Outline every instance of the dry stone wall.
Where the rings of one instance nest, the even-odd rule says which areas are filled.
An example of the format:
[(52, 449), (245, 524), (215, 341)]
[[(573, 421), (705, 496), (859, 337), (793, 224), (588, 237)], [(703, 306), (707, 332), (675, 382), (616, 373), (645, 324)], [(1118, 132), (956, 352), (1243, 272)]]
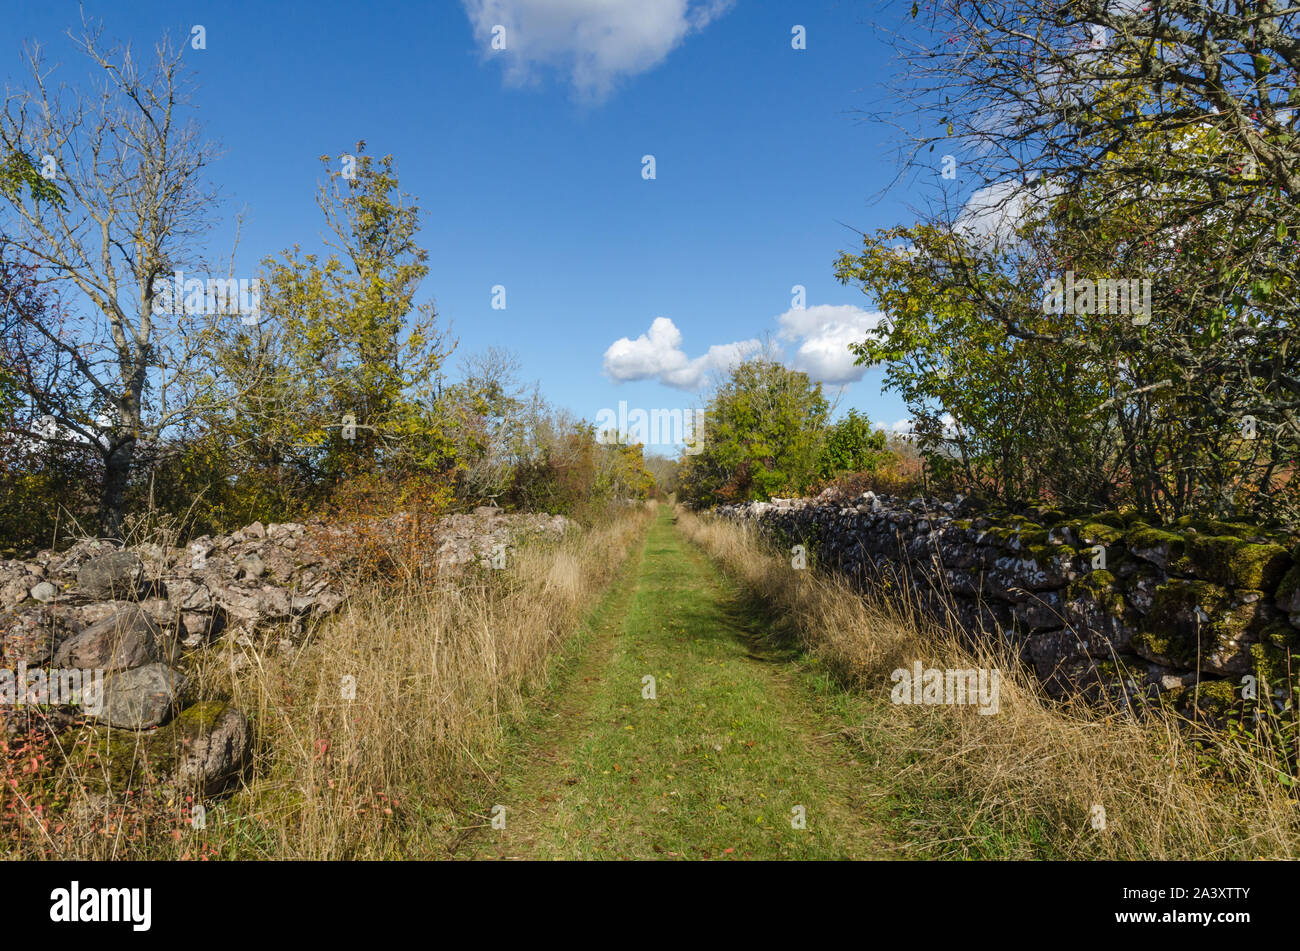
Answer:
[(1280, 693), (1300, 666), (1300, 552), (1294, 539), (1242, 523), (1186, 520), (1163, 529), (1114, 513), (1074, 519), (1041, 507), (1015, 514), (980, 512), (967, 500), (899, 499), (867, 493), (847, 501), (784, 499), (719, 507), (717, 514), (756, 526), (785, 545), (804, 544), (821, 562), (866, 582), (885, 573), (910, 585), (928, 610), (953, 617), (967, 633), (1010, 641), (1053, 694), (1106, 691), (1124, 698), (1178, 691), (1181, 697), (1200, 680), (1199, 693), (1230, 703), (1246, 676), (1261, 679)]
[[(60, 729), (93, 710), (94, 720), (114, 730), (146, 731), (161, 726), (174, 779), (212, 792), (236, 775), (248, 756), (252, 728), (244, 714), (221, 701), (190, 702), (188, 669), (197, 653), (232, 640), (248, 645), (258, 636), (275, 649), (289, 649), (310, 622), (335, 612), (349, 595), (348, 553), (356, 526), (257, 522), (229, 535), (200, 538), (183, 547), (142, 544), (125, 547), (99, 540), (82, 540), (63, 551), (47, 550), (26, 561), (0, 561), (0, 718), (10, 733), (31, 728), (34, 711), (47, 728)], [(563, 516), (509, 514), (484, 506), (472, 514), (448, 516), (437, 521), (428, 560), (435, 569), (447, 571), (478, 563), (487, 568), (525, 537), (562, 535), (570, 526)], [(103, 672), (94, 703), (51, 704), (49, 671)], [(400, 515), (366, 527), (367, 537), (401, 534), (409, 517)]]

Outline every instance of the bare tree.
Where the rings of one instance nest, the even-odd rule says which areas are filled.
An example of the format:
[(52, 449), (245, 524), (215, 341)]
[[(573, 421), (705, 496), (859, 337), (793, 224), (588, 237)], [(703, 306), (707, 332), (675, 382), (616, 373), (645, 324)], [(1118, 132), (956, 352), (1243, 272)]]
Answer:
[(36, 284), (52, 288), (62, 303), (55, 320), (20, 317), (13, 342), (23, 361), (44, 363), (48, 371), (23, 382), (39, 414), (54, 417), (62, 437), (83, 439), (102, 456), (104, 469), (99, 530), (110, 537), (120, 533), (126, 491), (141, 441), (157, 441), (164, 430), (194, 416), (209, 397), (204, 374), (215, 319), (209, 308), (165, 294), (174, 272), (205, 273), (200, 244), (213, 225), (216, 194), (204, 175), (216, 152), (195, 122), (186, 120), (191, 89), (183, 71), (183, 51), (164, 38), (142, 64), (128, 46), (103, 45), (99, 28), (87, 25), (76, 42), (90, 64), (94, 83), (86, 91), (55, 84), (39, 45), (25, 51), (31, 79), (26, 88), (6, 89), (0, 123), (0, 145), (6, 155), (26, 157), (59, 190), (61, 201), (38, 201), (30, 189), (3, 189), (2, 221), (9, 254), (34, 268)]

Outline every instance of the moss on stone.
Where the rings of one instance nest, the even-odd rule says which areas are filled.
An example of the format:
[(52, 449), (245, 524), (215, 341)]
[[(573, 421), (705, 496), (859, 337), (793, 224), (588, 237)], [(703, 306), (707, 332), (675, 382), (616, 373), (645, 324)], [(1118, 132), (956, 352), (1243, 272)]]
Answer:
[(1264, 685), (1271, 691), (1286, 685), (1288, 681), (1288, 672), (1291, 677), (1300, 677), (1300, 653), (1271, 643), (1260, 642), (1251, 645), (1250, 651), (1255, 674)]
[(1188, 699), (1195, 697), (1197, 709), (1201, 714), (1214, 720), (1222, 720), (1239, 701), (1237, 681), (1225, 680), (1203, 680), (1195, 687), (1183, 688), (1188, 691)]
[(1201, 680), (1198, 684), (1176, 687), (1161, 694), (1161, 703), (1176, 710), (1184, 716), (1222, 725), (1230, 712), (1239, 706), (1238, 683), (1232, 680)]
[(1109, 511), (1095, 514), (1089, 517), (1090, 522), (1104, 525), (1122, 531), (1126, 529), (1128, 524), (1125, 514), (1113, 511)]
[(1282, 546), (1269, 543), (1251, 543), (1229, 535), (1205, 536), (1190, 536), (1186, 543), (1186, 558), (1192, 570), (1198, 577), (1223, 585), (1249, 589), (1274, 590), (1292, 562), (1288, 553)]
[(169, 726), (186, 737), (195, 737), (211, 731), (221, 717), (229, 707), (229, 702), (222, 700), (208, 700), (196, 702), (187, 707), (178, 714)]
[[(1171, 579), (1154, 590), (1151, 611), (1143, 618), (1142, 627), (1134, 636), (1134, 642), (1155, 655), (1167, 659), (1177, 666), (1191, 668), (1197, 667), (1197, 625), (1194, 613), (1199, 606), (1211, 619), (1218, 618), (1229, 599), (1227, 591), (1220, 586), (1201, 580)], [(1202, 625), (1202, 644), (1209, 644), (1216, 632), (1212, 621)]]
[(1240, 604), (1224, 610), (1213, 618), (1211, 624), (1217, 634), (1225, 638), (1238, 641), (1249, 633), (1257, 632), (1260, 627), (1261, 608), (1265, 602), (1257, 601), (1246, 604)]
[(1048, 531), (1038, 524), (1018, 516), (1013, 516), (986, 529), (988, 535), (1004, 547), (1009, 547), (1013, 541), (1017, 541), (1022, 549), (1030, 545), (1046, 544)]
[(1277, 647), (1294, 649), (1300, 647), (1300, 631), (1285, 621), (1274, 621), (1261, 629), (1259, 633), (1260, 642), (1271, 644)]
[(1067, 588), (1067, 592), (1081, 592), (1085, 591), (1092, 593), (1108, 590), (1116, 586), (1116, 578), (1111, 571), (1104, 569), (1099, 569), (1087, 573), (1071, 583)]
[(1210, 519), (1206, 522), (1206, 533), (1223, 536), (1224, 535), (1232, 536), (1244, 539), (1258, 539), (1264, 534), (1258, 526), (1243, 522), (1225, 521)]
[(1078, 528), (1077, 533), (1084, 542), (1109, 546), (1118, 542), (1124, 537), (1124, 532), (1120, 529), (1098, 521), (1091, 521)]
[(1079, 552), (1069, 546), (1060, 544), (1054, 545), (1047, 544), (1045, 542), (1029, 546), (1024, 550), (1024, 554), (1035, 562), (1037, 566), (1044, 569), (1058, 567), (1062, 560), (1074, 558)]
[(210, 731), (230, 706), (225, 700), (208, 700), (191, 704), (165, 725), (152, 730), (140, 731), (88, 725), (83, 743), (76, 744), (69, 756), (69, 763), (94, 791), (120, 793), (128, 788), (139, 789), (164, 779), (174, 772), (182, 752), (193, 739)]
[(1066, 600), (1089, 599), (1102, 606), (1108, 615), (1121, 619), (1125, 618), (1128, 612), (1121, 589), (1114, 574), (1108, 570), (1099, 569), (1087, 573), (1067, 585), (1065, 592)]
[(1184, 542), (1184, 536), (1160, 529), (1141, 524), (1130, 529), (1124, 536), (1125, 542), (1130, 549), (1150, 549), (1159, 547), (1163, 545), (1170, 546), (1171, 557), (1176, 553), (1181, 555)]
[(1300, 587), (1300, 564), (1293, 564), (1282, 577), (1275, 590), (1275, 598), (1280, 600), (1296, 592)]

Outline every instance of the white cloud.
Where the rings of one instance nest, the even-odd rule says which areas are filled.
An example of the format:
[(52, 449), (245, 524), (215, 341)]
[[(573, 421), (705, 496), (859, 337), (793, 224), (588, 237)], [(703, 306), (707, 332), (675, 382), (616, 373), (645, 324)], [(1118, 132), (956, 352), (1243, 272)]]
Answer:
[(981, 243), (990, 242), (1006, 245), (1019, 241), (1015, 230), (1026, 223), (1029, 214), (1044, 201), (1061, 191), (1059, 186), (1015, 181), (1001, 181), (978, 189), (972, 193), (954, 223), (954, 230), (962, 233), (969, 239)]
[(611, 378), (619, 382), (653, 379), (672, 387), (689, 391), (698, 390), (706, 381), (708, 374), (715, 370), (724, 372), (760, 348), (759, 340), (750, 340), (711, 346), (705, 355), (692, 359), (681, 349), (682, 335), (671, 319), (660, 316), (654, 320), (648, 332), (633, 339), (624, 337), (611, 344), (604, 354), (604, 370)]
[[(910, 437), (915, 433), (915, 422), (911, 417), (896, 420), (892, 425), (881, 422), (874, 423), (873, 428), (884, 431), (895, 436)], [(950, 440), (955, 439), (960, 435), (961, 430), (954, 417), (949, 413), (944, 413), (939, 420), (943, 437)]]
[(505, 49), (490, 51), (504, 60), (506, 82), (519, 85), (532, 80), (539, 68), (552, 68), (568, 74), (577, 97), (589, 101), (602, 101), (613, 91), (620, 79), (653, 69), (691, 33), (698, 32), (727, 11), (734, 0), (491, 0), (462, 0), (477, 39), (485, 50), (491, 50), (493, 30), (498, 25), (505, 28)]
[[(609, 346), (604, 355), (604, 371), (616, 382), (655, 379), (666, 385), (689, 391), (699, 390), (713, 371), (725, 373), (738, 363), (764, 349), (762, 343), (756, 339), (711, 346), (704, 355), (692, 359), (682, 348), (683, 335), (670, 318), (656, 317), (648, 331), (634, 339), (623, 337)], [(863, 341), (879, 327), (884, 315), (851, 305), (822, 305), (790, 310), (778, 316), (779, 338), (795, 345), (794, 354), (784, 362), (792, 368), (807, 373), (812, 380), (833, 386), (859, 381), (869, 367), (857, 365), (848, 344)]]
[(855, 365), (856, 356), (848, 349), (850, 343), (860, 343), (879, 326), (882, 316), (879, 312), (868, 312), (852, 305), (819, 305), (811, 307), (789, 310), (778, 317), (780, 339), (798, 343), (790, 364), (793, 368), (806, 372), (811, 379), (828, 384), (845, 384), (860, 380), (868, 367)]

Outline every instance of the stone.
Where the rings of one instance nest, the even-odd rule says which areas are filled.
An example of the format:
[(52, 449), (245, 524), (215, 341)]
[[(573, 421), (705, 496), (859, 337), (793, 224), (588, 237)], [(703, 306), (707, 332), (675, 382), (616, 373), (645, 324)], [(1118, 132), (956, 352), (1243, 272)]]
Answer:
[(1025, 643), (1021, 652), (1032, 665), (1037, 676), (1052, 697), (1061, 697), (1084, 690), (1096, 684), (1099, 668), (1086, 643), (1073, 632), (1066, 630), (1057, 630), (1031, 635)]
[[(870, 587), (881, 577), (906, 580), (919, 611), (949, 613), (970, 636), (1011, 633), (1013, 640), (1024, 638), (1024, 656), (1053, 692), (1081, 688), (1116, 699), (1134, 693), (1144, 667), (1161, 673), (1145, 679), (1147, 689), (1176, 690), (1207, 675), (1233, 679), (1267, 662), (1282, 670), (1300, 640), (1300, 552), (1287, 537), (1247, 524), (1183, 519), (1170, 529), (1154, 528), (1129, 515), (1103, 512), (1075, 519), (1042, 505), (1023, 508), (1020, 516), (928, 499), (874, 498), (882, 510), (863, 512), (865, 497), (848, 500), (829, 492), (814, 500), (739, 503), (717, 507), (715, 514), (754, 525), (784, 547), (805, 543), (821, 562)], [(1105, 547), (1105, 563), (1096, 558), (1097, 545)], [(1007, 628), (992, 623), (1007, 614)]]
[(80, 779), (105, 808), (111, 801), (119, 801), (126, 788), (138, 789), (143, 779), (155, 780), (183, 795), (216, 796), (236, 782), (251, 760), (252, 729), (247, 718), (227, 701), (211, 700), (188, 705), (168, 722), (141, 734), (100, 724), (88, 730), (84, 741), (69, 749), (69, 758)]
[(262, 618), (266, 611), (265, 597), (261, 589), (234, 585), (220, 587), (214, 593), (215, 602), (231, 617), (245, 622), (255, 622)]
[(1275, 600), (1276, 607), (1282, 611), (1290, 613), (1300, 612), (1300, 565), (1293, 565), (1281, 579), (1276, 589)]
[(142, 608), (131, 606), (116, 612), (64, 641), (54, 655), (52, 666), (108, 671), (125, 670), (161, 661), (175, 662), (177, 655), (175, 639), (165, 638), (157, 623)]
[(43, 603), (48, 602), (55, 598), (58, 592), (54, 585), (47, 581), (42, 581), (31, 588), (29, 594), (35, 600)]
[(1153, 608), (1142, 620), (1140, 630), (1133, 636), (1133, 649), (1144, 658), (1169, 666), (1192, 669), (1223, 675), (1241, 675), (1251, 670), (1250, 645), (1257, 641), (1259, 632), (1276, 614), (1266, 602), (1244, 603), (1233, 599), (1223, 586), (1199, 580), (1171, 579), (1156, 590)]
[(1230, 587), (1274, 590), (1292, 564), (1289, 552), (1279, 545), (1253, 543), (1231, 536), (1194, 536), (1188, 536), (1186, 543), (1186, 557), (1194, 574), (1199, 578)]
[(35, 581), (29, 580), (31, 576), (24, 575), (9, 580), (0, 585), (0, 606), (20, 604), (28, 598), (30, 589)]
[(1100, 653), (1089, 652), (1102, 657), (1118, 652), (1126, 653), (1131, 649), (1134, 633), (1128, 614), (1127, 606), (1113, 575), (1104, 570), (1095, 570), (1067, 587), (1064, 604), (1064, 614), (1067, 627), (1092, 644), (1105, 645)]
[(139, 556), (129, 552), (121, 551), (95, 556), (81, 566), (77, 573), (77, 586), (80, 593), (90, 599), (126, 598), (135, 594), (141, 582), (143, 571), (143, 563)]
[(113, 673), (105, 678), (103, 690), (102, 707), (96, 717), (102, 722), (115, 727), (138, 730), (160, 725), (178, 705), (181, 694), (188, 680), (184, 675), (162, 663), (154, 663), (130, 670)]
[(67, 618), (53, 611), (47, 606), (41, 606), (8, 614), (0, 613), (0, 650), (7, 665), (12, 667), (21, 663), (31, 666), (43, 664), (50, 658), (59, 644), (80, 629)]
[(1129, 552), (1135, 556), (1149, 562), (1162, 570), (1168, 569), (1173, 561), (1180, 559), (1183, 553), (1184, 541), (1183, 536), (1142, 525), (1132, 528), (1124, 539)]
[(195, 787), (205, 796), (217, 795), (239, 776), (251, 758), (252, 728), (246, 716), (229, 704), (218, 701), (207, 701), (183, 710), (175, 721), (175, 731), (181, 750), (172, 780), (181, 787)]
[(265, 564), (258, 554), (253, 553), (236, 560), (236, 565), (239, 570), (239, 579), (260, 579), (266, 571)]
[(1019, 628), (1030, 631), (1039, 631), (1060, 628), (1066, 620), (1061, 595), (1053, 590), (1033, 595), (1029, 600), (1013, 605), (1013, 616)]

